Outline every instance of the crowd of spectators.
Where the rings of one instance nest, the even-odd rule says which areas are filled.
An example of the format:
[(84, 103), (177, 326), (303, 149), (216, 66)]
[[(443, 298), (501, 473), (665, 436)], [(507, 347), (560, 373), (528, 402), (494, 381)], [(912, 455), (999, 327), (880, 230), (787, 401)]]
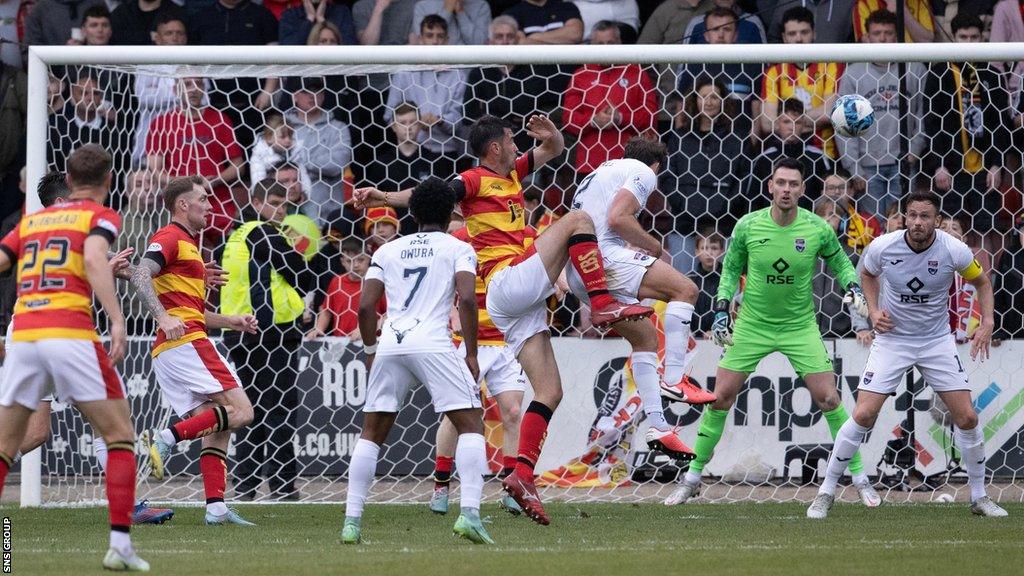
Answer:
[[(93, 141), (115, 152), (117, 174), (115, 202), (133, 215), (132, 233), (142, 237), (160, 221), (157, 199), (160, 187), (176, 175), (199, 173), (213, 184), (215, 215), (203, 237), (206, 253), (217, 256), (257, 183), (270, 177), (287, 188), (289, 211), (309, 217), (323, 231), (325, 256), (311, 260), (322, 276), (308, 333), (351, 335), (351, 318), (335, 308), (350, 300), (362, 259), (390, 234), (409, 232), (412, 223), (404, 211), (374, 216), (353, 212), (347, 202), (355, 185), (405, 188), (431, 174), (446, 179), (470, 164), (465, 139), (472, 120), (491, 113), (522, 127), (530, 114), (547, 113), (562, 127), (570, 146), (561, 167), (539, 171), (529, 182), (537, 221), (565, 213), (577, 184), (604, 161), (619, 156), (624, 142), (637, 135), (665, 141), (671, 153), (645, 219), (665, 243), (666, 256), (678, 270), (695, 278), (706, 300), (713, 292), (727, 240), (738, 217), (767, 205), (766, 181), (772, 164), (782, 156), (801, 160), (808, 178), (802, 205), (830, 221), (854, 261), (875, 236), (900, 226), (897, 200), (911, 189), (931, 188), (943, 196), (943, 211), (972, 246), (987, 254), (1006, 313), (1003, 336), (1024, 336), (1024, 231), (1017, 214), (1021, 207), (1022, 62), (959, 62), (907, 65), (902, 77), (893, 62), (765, 64), (605, 65), (521, 65), (290, 77), (272, 75), (205, 78), (123, 73), (86, 67), (54, 68), (50, 84), (49, 168), (60, 172), (73, 147)], [(25, 51), (29, 45), (407, 45), (718, 44), (899, 42), (894, 0), (763, 1), (759, 0), (342, 0), (29, 0), (0, 3), (2, 44), (0, 78), (0, 219), (20, 210), (24, 197), (17, 187), (25, 153)], [(1024, 42), (1024, 1), (905, 1), (903, 42)], [(828, 115), (838, 95), (861, 94), (875, 106), (876, 124), (863, 138), (836, 137)], [(862, 329), (843, 312), (837, 289), (824, 272), (814, 286), (821, 299), (823, 334), (848, 337)], [(524, 129), (515, 135), (522, 151), (532, 144)]]

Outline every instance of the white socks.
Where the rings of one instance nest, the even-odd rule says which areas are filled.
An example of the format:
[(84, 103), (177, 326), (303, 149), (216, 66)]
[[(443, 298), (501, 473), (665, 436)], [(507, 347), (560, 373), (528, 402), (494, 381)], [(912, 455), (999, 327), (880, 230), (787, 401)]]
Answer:
[(173, 446), (177, 444), (177, 441), (175, 440), (173, 432), (169, 428), (159, 431), (159, 435), (162, 441), (169, 445)]
[(643, 404), (643, 411), (647, 418), (649, 425), (661, 430), (667, 429), (668, 425), (664, 419), (657, 366), (657, 352), (634, 352), (631, 357), (632, 374), (640, 397)]
[(853, 418), (849, 418), (842, 426), (836, 435), (832, 452), (829, 458), (825, 477), (818, 492), (834, 496), (838, 481), (846, 470), (851, 459), (855, 455), (866, 435), (872, 429), (861, 426), (855, 422)]
[(696, 472), (688, 469), (684, 477), (684, 483), (693, 486), (699, 485), (701, 481), (702, 472)]
[(380, 445), (361, 438), (357, 442), (352, 454), (349, 471), (349, 479), (347, 492), (345, 513), (346, 517), (361, 518), (368, 492), (374, 478), (380, 449)]
[(686, 370), (688, 361), (687, 354), (691, 329), (691, 323), (694, 311), (694, 306), (686, 302), (671, 301), (667, 304), (664, 316), (665, 352), (663, 380), (670, 385), (675, 385), (680, 381)]
[(110, 533), (110, 540), (109, 547), (113, 548), (123, 555), (130, 555), (133, 549), (129, 533), (112, 530)]
[(961, 464), (968, 474), (968, 482), (970, 489), (972, 502), (986, 496), (985, 481), (986, 466), (983, 431), (979, 425), (969, 430), (963, 430), (955, 427), (954, 438), (956, 443), (961, 452)]
[(460, 486), (460, 508), (479, 511), (481, 501), (484, 482), (483, 478), (487, 465), (484, 436), (479, 433), (459, 434), (455, 455), (455, 466), (458, 471)]
[(225, 502), (221, 501), (220, 502), (206, 503), (206, 511), (212, 515), (220, 517), (228, 513), (228, 509)]
[(102, 470), (105, 472), (107, 467), (107, 447), (105, 442), (102, 437), (96, 435), (93, 439), (93, 445), (94, 455)]

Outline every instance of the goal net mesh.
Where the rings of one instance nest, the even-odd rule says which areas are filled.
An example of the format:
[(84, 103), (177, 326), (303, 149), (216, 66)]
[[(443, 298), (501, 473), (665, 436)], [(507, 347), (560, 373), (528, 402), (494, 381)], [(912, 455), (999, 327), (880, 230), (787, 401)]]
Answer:
[[(247, 490), (259, 501), (276, 502), (294, 492), (305, 502), (343, 502), (349, 458), (357, 438), (368, 383), (354, 322), (361, 258), (391, 237), (416, 229), (407, 212), (365, 214), (349, 205), (354, 188), (370, 184), (389, 191), (408, 187), (430, 175), (448, 179), (474, 164), (465, 142), (471, 122), (488, 113), (511, 120), (520, 151), (533, 145), (523, 126), (530, 115), (547, 113), (566, 136), (567, 152), (523, 181), (529, 221), (540, 231), (569, 209), (577, 184), (601, 162), (621, 156), (623, 142), (636, 135), (664, 141), (670, 153), (656, 192), (639, 217), (646, 230), (663, 241), (665, 259), (702, 288), (693, 325), (696, 356), (690, 375), (710, 389), (720, 349), (707, 340), (723, 251), (738, 217), (768, 204), (767, 182), (773, 162), (784, 156), (800, 159), (808, 176), (801, 205), (828, 220), (854, 262), (872, 238), (903, 226), (897, 200), (911, 190), (932, 189), (943, 195), (943, 228), (966, 240), (996, 284), (997, 336), (1004, 341), (987, 363), (974, 363), (961, 346), (986, 441), (992, 497), (1020, 501), (1024, 492), (1024, 389), (1021, 378), (1024, 259), (1019, 231), (1021, 146), (1020, 77), (1002, 62), (880, 64), (790, 63), (736, 64), (712, 63), (673, 65), (359, 66), (50, 66), (46, 167), (61, 172), (72, 149), (97, 142), (113, 153), (115, 170), (111, 203), (125, 219), (117, 247), (143, 252), (152, 233), (169, 220), (159, 194), (168, 177), (198, 173), (211, 181), (216, 212), (201, 239), (205, 256), (219, 259), (230, 231), (251, 214), (251, 190), (260, 179), (274, 179), (287, 187), (290, 217), (282, 228), (317, 278), (306, 294), (303, 342), (263, 344), (254, 380), (242, 382), (257, 411), (254, 424), (234, 433), (229, 451), (229, 500)], [(566, 394), (551, 427), (538, 471), (544, 497), (586, 500), (658, 500), (671, 492), (686, 466), (649, 454), (641, 437), (646, 427), (630, 375), (628, 344), (589, 325), (587, 309), (570, 295), (551, 307), (551, 331)], [(810, 499), (832, 443), (823, 415), (786, 360), (776, 354), (763, 361), (740, 395), (706, 474), (703, 497), (711, 501)], [(890, 501), (929, 500), (944, 492), (965, 500), (966, 478), (951, 440), (951, 418), (916, 372), (883, 412), (862, 453), (866, 469)], [(430, 497), (436, 415), (422, 386), (408, 400), (381, 456), (373, 501), (420, 502)], [(74, 408), (57, 404), (52, 415), (52, 438), (43, 446), (42, 491), (44, 504), (71, 505), (103, 498), (102, 472), (92, 451), (92, 431)], [(821, 266), (813, 284), (818, 321), (836, 368), (842, 400), (851, 411), (867, 353), (868, 326), (845, 310), (832, 272)], [(161, 393), (149, 359), (155, 324), (127, 284), (119, 285), (132, 343), (121, 367), (138, 433), (177, 419)], [(168, 464), (169, 479), (150, 479), (148, 456), (139, 444), (140, 499), (200, 503), (203, 495), (197, 441), (178, 444)], [(828, 114), (837, 94), (861, 94), (875, 106), (875, 124), (860, 138), (836, 137)], [(950, 299), (952, 328), (965, 343), (980, 319), (980, 303), (972, 285), (957, 285)], [(491, 471), (501, 469), (502, 419), (492, 398), (485, 413)], [(700, 409), (674, 403), (665, 411), (690, 446), (695, 439)], [(236, 367), (243, 354), (218, 338), (218, 345)], [(220, 295), (211, 290), (208, 307), (216, 311)]]

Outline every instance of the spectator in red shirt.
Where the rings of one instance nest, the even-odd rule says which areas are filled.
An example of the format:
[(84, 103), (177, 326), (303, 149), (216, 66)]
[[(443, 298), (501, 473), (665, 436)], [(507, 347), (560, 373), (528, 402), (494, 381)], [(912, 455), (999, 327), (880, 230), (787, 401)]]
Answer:
[[(360, 341), (361, 337), (358, 326), (358, 310), (361, 291), (362, 280), (369, 267), (371, 257), (363, 249), (362, 243), (358, 239), (351, 238), (344, 241), (341, 248), (341, 262), (346, 272), (336, 276), (330, 282), (325, 300), (321, 306), (315, 326), (306, 335), (306, 339), (314, 339), (322, 336), (347, 337), (354, 342)], [(386, 311), (386, 303), (383, 298), (378, 305), (378, 314), (383, 315)]]
[(146, 140), (147, 168), (156, 175), (161, 189), (171, 178), (192, 174), (198, 174), (208, 179), (213, 190), (213, 212), (207, 229), (204, 233), (204, 241), (213, 245), (219, 245), (232, 227), (232, 220), (238, 209), (231, 195), (230, 185), (238, 179), (239, 168), (243, 162), (242, 148), (236, 142), (231, 121), (227, 116), (207, 104), (205, 79), (200, 78), (184, 78), (179, 81), (179, 90), (182, 95), (182, 104), (180, 110), (173, 110), (156, 117), (151, 124)]
[[(566, 112), (565, 130), (579, 137), (576, 152), (575, 166), (579, 174), (589, 174), (605, 161), (621, 157), (627, 140), (653, 128), (656, 119), (657, 99), (654, 83), (640, 65), (608, 66), (586, 64), (575, 71), (563, 100), (563, 106)], [(602, 21), (595, 25), (591, 38), (591, 44), (621, 44), (620, 32), (616, 22)]]

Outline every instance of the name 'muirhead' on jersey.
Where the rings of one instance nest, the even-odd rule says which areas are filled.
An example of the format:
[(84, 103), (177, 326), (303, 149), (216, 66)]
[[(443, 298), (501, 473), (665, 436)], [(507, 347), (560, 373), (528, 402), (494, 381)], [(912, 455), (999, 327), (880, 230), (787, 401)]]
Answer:
[(857, 281), (856, 271), (828, 223), (811, 212), (798, 207), (796, 219), (785, 227), (775, 223), (769, 207), (745, 215), (736, 225), (725, 257), (717, 299), (731, 300), (737, 288), (741, 275), (747, 274), (737, 323), (754, 323), (769, 329), (804, 327), (816, 324), (813, 290), (813, 281), (819, 256), (826, 261), (831, 271), (844, 289)]
[(865, 271), (880, 278), (879, 308), (888, 311), (894, 326), (887, 334), (906, 337), (931, 338), (951, 333), (948, 310), (950, 289), (958, 273), (968, 280), (972, 280), (982, 273), (980, 265), (975, 259), (972, 250), (963, 242), (940, 230), (935, 231), (935, 239), (928, 248), (917, 253), (907, 242), (905, 229), (880, 236), (867, 246), (862, 259)]
[(608, 210), (619, 190), (625, 189), (633, 194), (642, 210), (657, 185), (657, 178), (651, 168), (639, 160), (631, 159), (617, 159), (604, 162), (593, 172), (581, 181), (572, 203), (572, 209), (584, 211), (592, 218), (599, 243), (625, 246), (626, 242), (608, 226)]
[(455, 350), (449, 332), (449, 314), (455, 299), (455, 273), (460, 272), (477, 273), (477, 256), (470, 245), (442, 232), (425, 232), (402, 237), (385, 244), (374, 253), (365, 280), (379, 280), (384, 284), (388, 306), (386, 319), (382, 328), (377, 351), (377, 356), (415, 353), (439, 352)]

